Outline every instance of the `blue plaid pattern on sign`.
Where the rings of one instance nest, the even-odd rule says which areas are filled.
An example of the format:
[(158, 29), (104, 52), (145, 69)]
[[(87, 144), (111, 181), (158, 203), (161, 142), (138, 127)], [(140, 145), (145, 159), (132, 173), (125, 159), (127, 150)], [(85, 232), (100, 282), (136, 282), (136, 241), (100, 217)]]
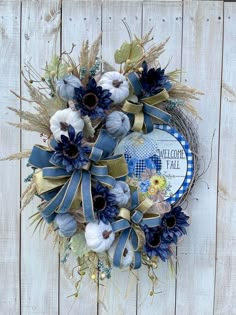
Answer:
[(177, 192), (166, 200), (168, 203), (172, 204), (179, 200), (187, 190), (192, 179), (193, 178), (194, 168), (193, 160), (191, 151), (188, 143), (182, 135), (178, 133), (175, 129), (167, 125), (155, 125), (155, 128), (165, 131), (169, 133), (175, 137), (181, 144), (185, 152), (187, 159), (187, 173), (184, 181), (182, 185)]
[(146, 168), (155, 169), (156, 169), (157, 174), (161, 169), (161, 160), (156, 154), (149, 158), (141, 160), (134, 158), (132, 158), (129, 154), (125, 153), (124, 155), (127, 162), (129, 171), (129, 175), (134, 175), (139, 178)]

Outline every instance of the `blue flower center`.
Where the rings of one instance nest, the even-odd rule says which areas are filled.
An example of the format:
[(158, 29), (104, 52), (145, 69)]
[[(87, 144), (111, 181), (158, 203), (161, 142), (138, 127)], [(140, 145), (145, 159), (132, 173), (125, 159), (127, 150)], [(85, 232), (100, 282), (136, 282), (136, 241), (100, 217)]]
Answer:
[(96, 211), (101, 211), (105, 210), (105, 209), (107, 205), (106, 199), (101, 195), (95, 195), (93, 198), (93, 204)]
[(77, 158), (80, 153), (79, 149), (78, 149), (77, 145), (76, 145), (72, 143), (70, 143), (67, 147), (66, 145), (66, 149), (65, 147), (63, 151), (64, 156), (69, 157), (67, 158), (73, 159)]
[(174, 228), (176, 224), (176, 217), (173, 215), (169, 216), (166, 220), (166, 226), (171, 229), (172, 228)]
[(152, 248), (156, 248), (160, 245), (161, 241), (161, 235), (162, 231), (159, 227), (159, 229), (150, 235), (149, 236), (148, 241), (147, 239), (147, 244)]
[(83, 99), (83, 103), (85, 107), (89, 110), (94, 110), (98, 104), (98, 98), (95, 93), (88, 93), (84, 95)]

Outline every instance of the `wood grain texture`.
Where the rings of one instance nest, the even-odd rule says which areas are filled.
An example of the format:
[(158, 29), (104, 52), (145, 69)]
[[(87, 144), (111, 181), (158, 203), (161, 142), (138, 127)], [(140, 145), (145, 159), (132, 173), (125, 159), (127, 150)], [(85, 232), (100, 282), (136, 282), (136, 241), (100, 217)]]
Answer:
[[(143, 4), (143, 34), (147, 33), (153, 26), (153, 32), (152, 32), (155, 42), (164, 42), (169, 36), (170, 38), (165, 48), (165, 52), (160, 57), (160, 62), (163, 69), (170, 62), (166, 72), (181, 68), (181, 55), (182, 33), (182, 3), (178, 1), (171, 4), (163, 1), (157, 4), (150, 1)], [(151, 289), (151, 282), (147, 275), (147, 270), (144, 266), (139, 273), (138, 304), (138, 314), (140, 315), (146, 312), (151, 315), (151, 314), (155, 315), (158, 308), (158, 314), (165, 314), (167, 311), (169, 315), (175, 314), (175, 277), (170, 270), (169, 265), (160, 261), (157, 271), (158, 281), (158, 285), (156, 289), (157, 293), (152, 297), (148, 296)], [(167, 304), (168, 306), (168, 312), (167, 309)]]
[[(184, 3), (183, 45), (182, 52), (183, 83), (193, 86), (205, 93), (199, 102), (193, 102), (199, 112), (202, 119), (195, 122), (198, 127), (200, 146), (199, 156), (202, 164), (202, 171), (206, 168), (208, 163), (210, 162), (209, 168), (197, 183), (189, 200), (187, 209), (191, 216), (191, 220), (192, 224), (188, 230), (188, 235), (185, 239), (178, 247), (177, 294), (176, 303), (176, 315), (183, 315), (208, 315), (213, 313), (214, 282), (215, 270), (216, 225), (217, 191), (218, 150), (219, 115), (220, 107), (221, 68), (222, 58), (223, 6), (223, 2), (214, 2), (210, 1), (200, 2), (193, 1)], [(211, 144), (214, 131), (215, 133), (212, 148)]]
[[(235, 141), (236, 129), (235, 121), (236, 119), (236, 86), (235, 82), (236, 72), (236, 29), (235, 25), (236, 13), (236, 3), (225, 3), (224, 12), (224, 43), (223, 62), (222, 85), (222, 93), (220, 139), (219, 168), (218, 193), (217, 237), (216, 275), (215, 294), (215, 315), (225, 315), (229, 314), (236, 315), (235, 289), (236, 285), (236, 255), (234, 249), (236, 245), (236, 232), (235, 228), (236, 220), (236, 216), (234, 209), (236, 202), (235, 192), (236, 188), (235, 178), (236, 174), (236, 139)], [(230, 92), (234, 90), (234, 95)]]
[[(58, 313), (58, 255), (57, 250), (53, 248), (53, 239), (49, 238), (45, 241), (43, 232), (40, 237), (37, 231), (33, 236), (33, 228), (28, 226), (30, 225), (29, 217), (37, 211), (37, 206), (39, 201), (36, 197), (33, 202), (22, 213), (21, 255), (22, 259), (22, 266), (21, 270), (22, 284), (21, 288), (22, 296), (22, 314), (28, 314), (53, 315)], [(23, 1), (22, 8), (22, 68), (24, 63), (30, 61), (33, 67), (43, 75), (44, 72), (42, 66), (51, 59), (52, 55), (59, 50), (60, 43), (55, 41), (58, 39), (58, 29), (60, 22), (60, 12), (59, 1), (53, 0), (48, 1)], [(22, 149), (30, 149), (36, 143), (43, 144), (42, 140), (37, 134), (26, 132), (22, 132)], [(31, 169), (26, 167), (25, 160), (22, 164), (22, 184), (24, 178), (31, 173)], [(22, 109), (32, 111), (32, 104), (22, 103)], [(22, 82), (22, 94), (27, 97), (27, 89)]]
[[(98, 37), (101, 31), (101, 1), (82, 1), (74, 0), (72, 1), (63, 1), (62, 10), (62, 50), (70, 51), (72, 43), (77, 44), (72, 54), (78, 64), (78, 57), (83, 40), (88, 40), (90, 44)], [(82, 282), (83, 287), (80, 291), (78, 298), (70, 297), (72, 298), (66, 298), (75, 292), (74, 285), (75, 281), (79, 279), (75, 271), (74, 279), (69, 279), (68, 272), (65, 272), (62, 264), (60, 270), (60, 310), (61, 314), (78, 314), (78, 309), (82, 309), (84, 314), (97, 314), (97, 284), (91, 280), (89, 276), (84, 278)], [(70, 263), (70, 270), (77, 265), (76, 261), (72, 258), (72, 263)]]
[[(20, 279), (19, 275), (20, 257), (20, 245), (19, 241), (20, 229), (20, 201), (20, 161), (10, 161), (1, 162), (0, 173), (1, 180), (0, 183), (0, 205), (1, 210), (0, 227), (0, 278), (1, 282), (0, 289), (0, 310), (1, 314), (20, 314)], [(9, 126), (6, 122), (19, 122), (14, 113), (9, 111), (7, 107), (10, 106), (20, 108), (20, 102), (10, 92), (11, 88), (15, 90), (19, 93), (20, 87), (19, 75), (20, 67), (20, 56), (19, 52), (20, 46), (20, 3), (6, 1), (0, 4), (0, 57), (0, 70), (1, 74), (0, 81), (1, 107), (0, 105), (0, 138), (1, 148), (0, 159), (14, 153), (20, 151), (20, 131)]]

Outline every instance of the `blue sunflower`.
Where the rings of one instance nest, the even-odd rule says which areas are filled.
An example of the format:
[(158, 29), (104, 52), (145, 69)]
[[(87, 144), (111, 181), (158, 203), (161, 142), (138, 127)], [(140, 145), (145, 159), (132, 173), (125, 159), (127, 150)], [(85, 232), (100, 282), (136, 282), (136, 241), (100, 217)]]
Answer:
[(104, 186), (97, 182), (96, 187), (93, 187), (92, 189), (93, 203), (94, 209), (97, 214), (98, 220), (101, 220), (103, 223), (107, 224), (110, 222), (114, 221), (114, 220), (117, 216), (119, 212), (119, 211), (116, 205), (116, 196), (110, 192), (108, 188)]
[(83, 133), (81, 131), (75, 136), (75, 130), (70, 124), (68, 127), (68, 133), (69, 137), (65, 136), (66, 135), (61, 135), (61, 142), (58, 142), (54, 149), (55, 149), (55, 153), (53, 154), (52, 159), (57, 165), (61, 165), (65, 167), (67, 172), (70, 172), (83, 167), (89, 161), (88, 157), (88, 153), (92, 150), (86, 146), (82, 146)]
[(178, 207), (172, 208), (170, 212), (164, 214), (162, 220), (163, 234), (164, 238), (176, 244), (178, 240), (182, 235), (186, 235), (187, 233), (185, 227), (189, 226), (189, 223), (187, 222), (189, 218), (190, 217), (183, 213), (182, 209), (179, 205)]
[(109, 97), (113, 94), (107, 89), (102, 89), (102, 87), (101, 86), (97, 86), (97, 84), (94, 78), (90, 78), (86, 88), (82, 87), (76, 88), (74, 90), (75, 94), (74, 95), (74, 100), (78, 103), (75, 105), (76, 109), (81, 111), (82, 116), (86, 116), (87, 115), (92, 119), (101, 118), (105, 116), (105, 115), (104, 111), (110, 108), (111, 103), (112, 105), (112, 101)]
[(171, 84), (167, 75), (165, 75), (165, 69), (158, 68), (156, 69), (152, 68), (148, 70), (148, 66), (145, 60), (142, 65), (143, 71), (140, 80), (144, 92), (144, 96), (148, 97), (149, 96), (155, 95), (159, 92), (164, 88), (168, 91), (171, 87)]
[(166, 261), (172, 254), (172, 252), (170, 248), (170, 242), (163, 237), (163, 232), (161, 227), (160, 226), (153, 228), (149, 228), (145, 225), (143, 228), (145, 234), (146, 242), (144, 246), (144, 252), (151, 258), (155, 256), (159, 256), (162, 261)]

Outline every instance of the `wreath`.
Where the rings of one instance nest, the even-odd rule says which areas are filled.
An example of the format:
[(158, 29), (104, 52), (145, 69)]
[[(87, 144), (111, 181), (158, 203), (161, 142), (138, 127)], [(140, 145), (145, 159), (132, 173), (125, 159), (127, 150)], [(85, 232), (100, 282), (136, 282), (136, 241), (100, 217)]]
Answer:
[(114, 52), (114, 58), (120, 69), (118, 71), (98, 56), (101, 39), (101, 34), (90, 47), (88, 41), (83, 42), (79, 57), (79, 66), (71, 56), (71, 52), (64, 52), (53, 57), (50, 63), (46, 64), (44, 76), (40, 76), (30, 63), (25, 64), (24, 78), (30, 94), (30, 100), (13, 93), (18, 97), (34, 105), (34, 113), (10, 107), (21, 118), (21, 122), (13, 125), (24, 130), (38, 132), (43, 140), (41, 144), (35, 144), (31, 150), (16, 153), (6, 159), (28, 158), (28, 165), (31, 171), (25, 181), (28, 185), (22, 197), (23, 209), (35, 196), (39, 199), (38, 211), (31, 216), (36, 231), (46, 225), (48, 233), (54, 235), (62, 254), (62, 264), (66, 264), (71, 253), (76, 257), (77, 264), (73, 269), (78, 271), (79, 279), (76, 283), (76, 295), (82, 278), (87, 274), (96, 282), (111, 278), (113, 267), (130, 270), (140, 268), (142, 264), (147, 267), (147, 274), (154, 284), (157, 279), (155, 272), (160, 260), (174, 264), (174, 248), (186, 233), (190, 218), (183, 206), (195, 181), (198, 170), (197, 156), (198, 144), (191, 117), (197, 117), (197, 112), (189, 101), (196, 98), (200, 92), (179, 83), (180, 70), (168, 72), (159, 65), (159, 56), (163, 53), (166, 42), (145, 46), (153, 40), (150, 32), (139, 39), (136, 35)]

